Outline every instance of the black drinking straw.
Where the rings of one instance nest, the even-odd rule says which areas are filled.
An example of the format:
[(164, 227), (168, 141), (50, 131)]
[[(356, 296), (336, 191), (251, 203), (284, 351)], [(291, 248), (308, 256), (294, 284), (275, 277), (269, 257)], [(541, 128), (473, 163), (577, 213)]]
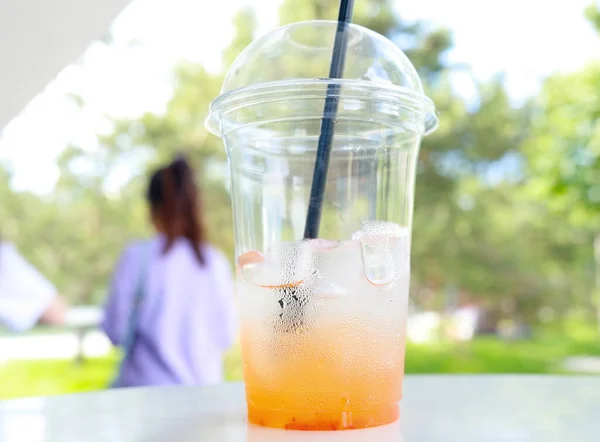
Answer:
[[(335, 120), (338, 108), (339, 94), (341, 87), (339, 83), (328, 83), (318, 145), (314, 170), (307, 216), (304, 234), (305, 239), (318, 238), (327, 175), (334, 132)], [(342, 77), (348, 39), (348, 25), (351, 21), (354, 0), (341, 0), (330, 69), (329, 78), (338, 79)]]

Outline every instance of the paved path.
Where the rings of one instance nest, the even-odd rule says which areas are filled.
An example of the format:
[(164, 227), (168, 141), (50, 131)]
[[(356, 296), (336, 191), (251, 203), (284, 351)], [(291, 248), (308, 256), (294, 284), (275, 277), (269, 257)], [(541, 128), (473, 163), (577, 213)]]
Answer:
[(562, 365), (563, 369), (569, 372), (574, 373), (581, 373), (600, 374), (600, 357), (594, 356), (575, 356), (567, 358)]
[[(56, 359), (73, 359), (77, 356), (78, 350), (78, 341), (76, 331), (61, 333), (41, 334), (14, 336), (0, 336), (0, 363), (16, 359), (25, 360)], [(87, 332), (83, 340), (83, 352), (84, 356), (91, 357), (103, 356), (109, 353), (111, 346), (107, 337), (101, 331), (94, 330)]]

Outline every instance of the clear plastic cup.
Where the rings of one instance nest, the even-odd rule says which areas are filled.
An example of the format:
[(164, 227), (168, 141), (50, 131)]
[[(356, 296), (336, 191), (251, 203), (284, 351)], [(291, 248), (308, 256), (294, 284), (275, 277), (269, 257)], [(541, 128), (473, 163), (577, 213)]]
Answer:
[[(403, 52), (385, 37), (357, 25), (350, 25), (343, 79), (328, 79), (337, 22), (313, 21), (293, 24), (276, 30), (252, 43), (236, 60), (226, 76), (220, 96), (211, 105), (207, 128), (224, 139), (230, 166), (237, 260), (237, 288), (242, 328), (242, 347), (249, 420), (258, 425), (293, 429), (324, 430), (363, 428), (390, 423), (398, 419), (404, 367), (405, 332), (410, 270), (410, 242), (416, 162), (421, 138), (437, 126), (433, 103), (424, 94), (418, 74)], [(327, 89), (339, 99), (323, 204), (319, 240), (302, 240)]]

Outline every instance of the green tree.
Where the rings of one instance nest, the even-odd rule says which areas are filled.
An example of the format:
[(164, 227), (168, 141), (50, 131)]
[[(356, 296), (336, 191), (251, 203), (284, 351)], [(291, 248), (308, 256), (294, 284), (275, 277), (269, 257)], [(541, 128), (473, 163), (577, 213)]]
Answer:
[[(570, 229), (575, 229), (584, 243), (582, 247), (589, 262), (595, 262), (595, 271), (583, 266), (594, 278), (584, 278), (589, 283), (581, 290), (588, 294), (586, 305), (595, 305), (596, 317), (600, 331), (600, 59), (591, 63), (579, 72), (555, 75), (547, 80), (536, 104), (538, 109), (534, 118), (532, 135), (526, 144), (530, 191), (540, 199), (547, 199), (549, 209), (568, 220)], [(585, 13), (598, 28), (600, 14), (596, 8), (591, 7)]]
[(595, 28), (600, 32), (600, 5), (596, 6), (594, 4), (590, 4), (586, 9), (585, 11), (585, 15), (586, 17)]

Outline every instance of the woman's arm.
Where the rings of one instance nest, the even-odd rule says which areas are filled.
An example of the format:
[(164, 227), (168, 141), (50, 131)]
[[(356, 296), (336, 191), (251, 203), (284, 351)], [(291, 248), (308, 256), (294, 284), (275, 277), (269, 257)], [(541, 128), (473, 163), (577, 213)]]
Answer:
[(107, 301), (105, 305), (102, 328), (111, 341), (116, 346), (121, 346), (125, 337), (125, 331), (132, 302), (131, 283), (132, 268), (135, 268), (136, 255), (134, 247), (130, 245), (122, 254), (114, 270)]
[(45, 322), (51, 324), (58, 324), (64, 322), (65, 302), (57, 296), (56, 288), (32, 265), (23, 257), (19, 253), (13, 245), (3, 244), (0, 248), (0, 322), (13, 331), (21, 332), (29, 329), (39, 322)]
[(59, 296), (55, 296), (51, 301), (42, 314), (38, 322), (42, 324), (51, 325), (63, 325), (65, 322), (66, 314), (68, 306), (66, 301), (63, 297)]

